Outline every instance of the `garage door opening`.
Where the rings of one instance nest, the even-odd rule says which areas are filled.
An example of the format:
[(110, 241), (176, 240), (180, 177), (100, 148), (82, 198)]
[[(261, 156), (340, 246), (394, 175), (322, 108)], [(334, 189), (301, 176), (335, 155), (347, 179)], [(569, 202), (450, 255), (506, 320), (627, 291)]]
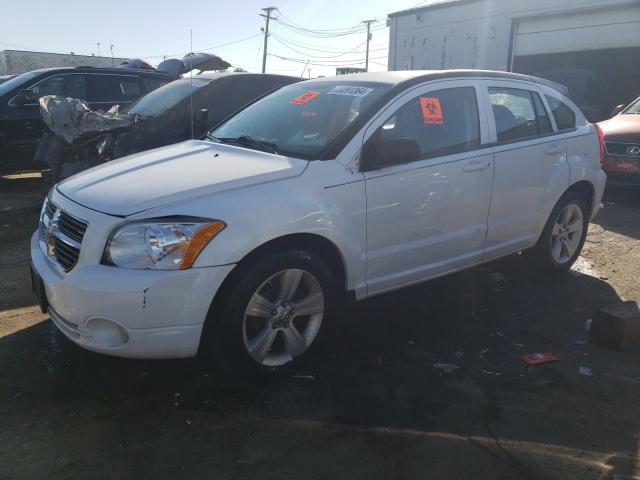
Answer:
[(627, 104), (640, 95), (640, 47), (610, 49), (517, 56), (513, 59), (513, 71), (542, 77), (562, 84), (568, 87), (571, 95), (590, 121), (594, 122), (609, 118), (614, 107), (620, 104)]
[(640, 95), (640, 2), (630, 2), (626, 4), (606, 7), (582, 8), (558, 14), (520, 18), (515, 22), (513, 58), (511, 66), (513, 71), (535, 75), (555, 81), (568, 87), (572, 96), (583, 110), (589, 120), (598, 121), (610, 117), (611, 110), (617, 105), (627, 103)]

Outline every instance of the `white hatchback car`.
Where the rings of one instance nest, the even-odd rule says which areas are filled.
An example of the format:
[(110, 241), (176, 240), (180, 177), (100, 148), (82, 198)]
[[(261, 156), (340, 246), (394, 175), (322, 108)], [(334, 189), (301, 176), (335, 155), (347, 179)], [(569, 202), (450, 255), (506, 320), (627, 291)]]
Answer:
[(602, 138), (558, 85), (533, 77), (489, 71), (414, 71), (348, 75), (307, 81), (287, 86), (249, 106), (211, 131), (206, 140), (185, 142), (137, 154), (91, 169), (53, 187), (43, 207), (40, 226), (31, 243), (34, 288), (43, 308), (63, 333), (82, 347), (112, 355), (142, 358), (193, 357), (203, 346), (223, 353), (234, 365), (254, 373), (276, 374), (305, 355), (325, 326), (330, 307), (347, 291), (359, 300), (529, 249), (536, 265), (550, 271), (567, 271), (580, 253), (590, 220), (598, 211), (606, 178), (601, 168)]

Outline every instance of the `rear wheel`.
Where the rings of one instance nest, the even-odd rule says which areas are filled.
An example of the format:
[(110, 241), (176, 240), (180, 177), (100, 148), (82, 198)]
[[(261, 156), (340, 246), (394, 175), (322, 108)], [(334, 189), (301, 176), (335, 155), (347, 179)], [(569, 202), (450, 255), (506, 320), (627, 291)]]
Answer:
[(251, 377), (269, 378), (280, 375), (305, 359), (315, 348), (326, 326), (329, 309), (335, 298), (335, 282), (331, 272), (321, 259), (314, 254), (303, 250), (289, 250), (260, 258), (249, 265), (241, 266), (225, 289), (226, 295), (213, 317), (208, 320), (210, 333), (205, 340), (208, 348), (219, 349), (224, 355), (226, 362), (233, 370)]
[(530, 256), (535, 263), (536, 267), (545, 271), (560, 272), (569, 270), (580, 254), (585, 241), (588, 227), (589, 208), (587, 202), (583, 196), (575, 192), (569, 192), (562, 197), (550, 215), (544, 230), (537, 244), (530, 252)]

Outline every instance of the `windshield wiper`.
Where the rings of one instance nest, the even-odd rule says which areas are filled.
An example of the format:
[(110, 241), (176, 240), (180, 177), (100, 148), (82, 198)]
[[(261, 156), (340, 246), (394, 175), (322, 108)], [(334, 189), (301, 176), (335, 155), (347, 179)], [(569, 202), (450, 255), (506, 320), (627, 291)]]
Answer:
[(247, 135), (243, 135), (236, 137), (216, 137), (209, 135), (209, 138), (222, 143), (233, 143), (250, 148), (275, 154), (278, 154), (278, 152), (275, 144), (255, 139), (252, 137)]

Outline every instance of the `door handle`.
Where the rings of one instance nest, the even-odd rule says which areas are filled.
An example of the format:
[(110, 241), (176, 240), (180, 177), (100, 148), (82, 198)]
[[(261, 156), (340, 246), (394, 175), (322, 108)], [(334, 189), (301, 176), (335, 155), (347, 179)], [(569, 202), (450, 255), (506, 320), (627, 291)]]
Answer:
[(490, 160), (471, 160), (466, 164), (462, 167), (463, 172), (474, 172), (484, 170), (488, 168), (491, 164)]
[(549, 147), (545, 152), (545, 154), (549, 155), (553, 155), (561, 153), (565, 152), (564, 151), (564, 145), (556, 145)]

